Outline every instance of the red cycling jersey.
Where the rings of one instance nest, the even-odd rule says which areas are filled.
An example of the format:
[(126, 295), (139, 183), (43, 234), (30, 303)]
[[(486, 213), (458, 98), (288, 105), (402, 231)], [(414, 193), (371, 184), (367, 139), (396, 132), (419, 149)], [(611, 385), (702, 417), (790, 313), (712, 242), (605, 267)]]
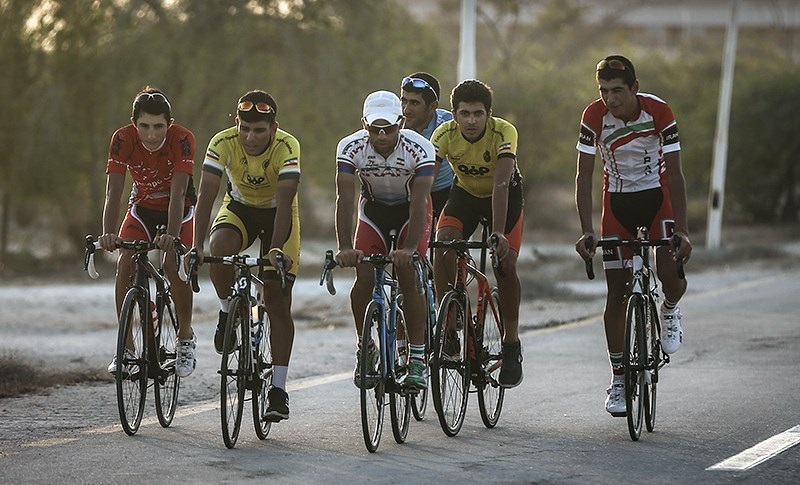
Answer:
[[(146, 208), (164, 211), (168, 210), (172, 177), (174, 172), (193, 174), (195, 141), (192, 132), (181, 126), (173, 123), (168, 128), (164, 143), (156, 150), (152, 152), (144, 146), (134, 125), (130, 124), (118, 129), (111, 138), (106, 174), (130, 171), (133, 184), (128, 205), (139, 205)], [(186, 195), (185, 206), (193, 205), (196, 199), (193, 182), (190, 180)]]

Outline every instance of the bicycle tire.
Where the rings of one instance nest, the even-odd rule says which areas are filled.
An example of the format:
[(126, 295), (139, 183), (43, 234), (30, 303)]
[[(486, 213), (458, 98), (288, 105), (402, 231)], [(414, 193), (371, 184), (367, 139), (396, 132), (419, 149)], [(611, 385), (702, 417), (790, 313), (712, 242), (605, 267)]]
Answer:
[(646, 306), (642, 295), (634, 294), (629, 298), (626, 315), (627, 325), (624, 361), (627, 420), (630, 437), (634, 442), (639, 439), (642, 427), (644, 411), (644, 397), (646, 385), (643, 373), (646, 365), (645, 319)]
[[(431, 381), (433, 402), (442, 429), (447, 436), (455, 436), (460, 430), (465, 418), (470, 381), (470, 363), (467, 357), (467, 338), (466, 329), (469, 322), (461, 295), (453, 290), (446, 293), (441, 302), (434, 341), (434, 351), (431, 366)], [(449, 341), (452, 341), (454, 334), (458, 341), (458, 354), (445, 357), (444, 350)], [(451, 319), (449, 325), (448, 320), (449, 314)], [(460, 321), (460, 325), (453, 323)]]
[[(426, 289), (425, 296), (425, 309), (426, 317), (424, 333), (425, 350), (427, 371), (426, 380), (427, 384), (426, 388), (421, 390), (410, 398), (413, 415), (416, 421), (423, 421), (427, 408), (428, 397), (431, 384), (431, 363), (433, 348), (433, 335), (436, 323), (435, 318), (435, 310), (431, 315), (430, 305), (435, 305), (435, 299), (433, 294), (430, 289)], [(427, 284), (432, 285), (432, 281), (429, 280)]]
[(241, 295), (234, 295), (230, 302), (229, 313), (225, 328), (224, 340), (220, 368), (220, 401), (221, 423), (223, 440), (227, 448), (233, 448), (237, 441), (241, 426), (246, 385), (246, 344), (249, 340), (249, 313), (250, 307), (249, 298)]
[(645, 425), (648, 432), (653, 432), (656, 420), (656, 405), (658, 374), (661, 363), (660, 332), (660, 320), (654, 299), (649, 296), (648, 301), (649, 311), (647, 315), (648, 340), (647, 347), (650, 351), (649, 366), (647, 384), (647, 389), (644, 406), (645, 412)]
[[(390, 400), (390, 418), (392, 427), (393, 437), (398, 444), (404, 443), (408, 434), (411, 415), (411, 410), (410, 395), (404, 392), (401, 394), (399, 386), (394, 386), (393, 391), (389, 394)], [(407, 373), (407, 364), (410, 358), (408, 344), (409, 340), (404, 331), (404, 335), (397, 335), (397, 339), (406, 342), (405, 356), (402, 358), (406, 361), (401, 363), (401, 357), (398, 346), (395, 346), (395, 376), (398, 381)], [(396, 317), (396, 325), (398, 329), (406, 329), (403, 309), (398, 307)]]
[(144, 331), (149, 319), (150, 309), (149, 301), (146, 294), (139, 287), (131, 287), (126, 293), (121, 311), (117, 342), (117, 371), (115, 377), (118, 408), (121, 423), (125, 433), (132, 436), (137, 432), (141, 423), (145, 404), (148, 375), (147, 337)]
[(497, 423), (502, 409), (505, 389), (499, 385), (499, 375), (502, 362), (502, 315), (500, 315), (499, 294), (498, 289), (493, 287), (490, 295), (495, 311), (488, 303), (484, 305), (483, 316), (483, 321), (479, 327), (482, 337), (480, 364), (478, 371), (482, 372), (478, 377), (478, 398), (480, 414), (484, 425), (488, 428), (493, 428)]
[(268, 405), (267, 393), (272, 383), (273, 374), (271, 350), (269, 337), (270, 333), (270, 327), (268, 317), (263, 306), (258, 305), (258, 314), (262, 323), (260, 340), (253, 346), (254, 352), (254, 374), (252, 394), (252, 404), (255, 433), (260, 440), (265, 440), (271, 429), (271, 422), (263, 419)]
[[(383, 378), (385, 374), (385, 364), (383, 356), (382, 340), (380, 335), (381, 309), (376, 302), (372, 301), (368, 304), (365, 314), (360, 350), (359, 375), (360, 406), (361, 410), (362, 433), (366, 447), (371, 453), (376, 451), (380, 442), (385, 415), (386, 399), (386, 384)], [(374, 342), (377, 349), (378, 360), (376, 369), (370, 369), (368, 355), (370, 342)], [(375, 385), (370, 385), (376, 380)]]
[(157, 298), (158, 332), (155, 341), (158, 346), (156, 350), (159, 368), (154, 387), (155, 405), (158, 418), (160, 425), (165, 428), (170, 426), (174, 417), (177, 405), (180, 385), (180, 378), (176, 373), (177, 345), (177, 334), (179, 327), (178, 319), (173, 300), (167, 295), (163, 295)]

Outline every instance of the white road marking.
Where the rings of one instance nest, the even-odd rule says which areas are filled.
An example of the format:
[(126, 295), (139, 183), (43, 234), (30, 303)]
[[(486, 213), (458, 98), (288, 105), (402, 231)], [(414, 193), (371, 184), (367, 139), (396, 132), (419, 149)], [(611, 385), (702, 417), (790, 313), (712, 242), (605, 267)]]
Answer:
[(779, 434), (771, 437), (744, 451), (738, 454), (707, 468), (706, 470), (717, 471), (743, 471), (754, 467), (776, 456), (782, 452), (787, 450), (800, 442), (800, 424)]

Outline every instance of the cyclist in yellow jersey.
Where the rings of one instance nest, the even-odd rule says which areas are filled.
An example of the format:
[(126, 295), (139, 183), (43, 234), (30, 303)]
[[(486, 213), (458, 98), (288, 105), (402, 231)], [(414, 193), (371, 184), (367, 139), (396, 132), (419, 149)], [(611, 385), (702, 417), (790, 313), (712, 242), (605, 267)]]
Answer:
[[(194, 237), (195, 249), (202, 263), (212, 206), (218, 192), (223, 173), (227, 176), (227, 188), (222, 204), (210, 230), (210, 251), (215, 257), (240, 253), (249, 247), (260, 237), (270, 249), (263, 257), (269, 257), (272, 266), (266, 266), (265, 298), (267, 314), (271, 323), (270, 341), (273, 357), (273, 384), (268, 393), (268, 407), (263, 419), (274, 422), (289, 418), (288, 397), (285, 388), (294, 335), (294, 325), (291, 313), (291, 292), (298, 266), (300, 231), (297, 196), (300, 177), (300, 149), (298, 140), (280, 128), (276, 120), (277, 105), (272, 96), (256, 89), (245, 94), (238, 100), (235, 126), (217, 133), (209, 143), (203, 166), (196, 210)], [(220, 301), (219, 321), (214, 340), (216, 350), (221, 354), (234, 271), (230, 265), (211, 265), (210, 276)], [(283, 293), (274, 268), (278, 252), (282, 253), (286, 264), (288, 292)]]
[[(455, 87), (451, 94), (451, 107), (455, 119), (442, 124), (434, 131), (431, 140), (436, 150), (436, 159), (438, 163), (446, 159), (450, 163), (456, 178), (437, 225), (437, 241), (469, 238), (477, 227), (482, 217), (489, 221), (492, 234), (498, 237), (496, 255), (502, 261), (503, 275), (495, 271), (500, 299), (500, 308), (504, 327), (503, 344), (503, 363), (499, 379), (502, 387), (511, 388), (520, 384), (523, 378), (521, 349), (518, 334), (518, 321), (520, 297), (520, 285), (516, 267), (522, 236), (523, 204), (522, 179), (516, 163), (517, 131), (512, 124), (500, 118), (491, 116), (492, 92), (489, 86), (479, 80), (465, 80)], [(434, 259), (434, 277), (438, 298), (446, 292), (448, 283), (454, 280), (455, 267), (453, 255), (447, 256), (438, 249)]]

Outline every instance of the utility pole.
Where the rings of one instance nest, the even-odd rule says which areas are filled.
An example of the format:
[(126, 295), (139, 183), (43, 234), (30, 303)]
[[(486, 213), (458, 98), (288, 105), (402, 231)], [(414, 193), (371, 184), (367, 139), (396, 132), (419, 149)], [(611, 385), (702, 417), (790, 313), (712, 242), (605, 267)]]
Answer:
[(711, 249), (717, 249), (720, 245), (726, 166), (727, 158), (730, 109), (738, 32), (738, 13), (741, 0), (733, 0), (727, 30), (725, 47), (722, 68), (722, 75), (718, 107), (718, 111), (709, 199), (707, 225), (706, 248)]
[(462, 0), (461, 11), (461, 24), (460, 43), (458, 73), (458, 82), (468, 79), (476, 79), (476, 0)]

